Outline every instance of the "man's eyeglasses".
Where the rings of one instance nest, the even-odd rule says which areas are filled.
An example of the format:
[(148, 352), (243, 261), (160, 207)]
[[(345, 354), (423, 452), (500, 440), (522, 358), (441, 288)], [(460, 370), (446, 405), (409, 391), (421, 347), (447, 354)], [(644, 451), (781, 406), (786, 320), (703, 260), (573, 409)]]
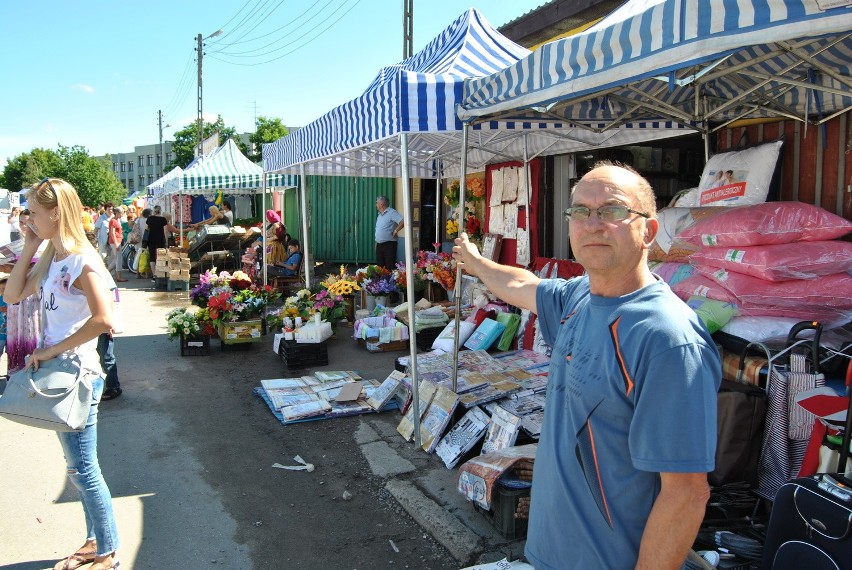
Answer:
[(564, 212), (565, 221), (572, 221), (576, 222), (588, 220), (593, 211), (601, 222), (616, 222), (626, 219), (631, 213), (646, 218), (650, 218), (649, 214), (637, 211), (622, 205), (614, 204), (602, 206), (596, 209), (591, 209), (584, 206), (577, 206), (568, 208)]
[(54, 200), (58, 200), (58, 195), (55, 189), (52, 185), (50, 181), (49, 177), (45, 177), (37, 184), (40, 186), (46, 184), (50, 191), (52, 192)]

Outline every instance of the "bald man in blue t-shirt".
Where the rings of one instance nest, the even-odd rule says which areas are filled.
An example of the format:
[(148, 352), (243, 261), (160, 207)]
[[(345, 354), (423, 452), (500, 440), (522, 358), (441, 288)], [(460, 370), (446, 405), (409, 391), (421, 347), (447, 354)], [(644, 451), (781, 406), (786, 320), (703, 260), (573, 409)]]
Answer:
[(648, 182), (631, 169), (607, 163), (598, 165), (581, 179), (572, 191), (572, 207), (566, 211), (572, 248), (587, 275), (570, 280), (542, 280), (526, 270), (500, 265), (483, 257), (462, 233), (452, 252), (467, 272), (479, 277), (492, 292), (505, 301), (537, 313), (543, 337), (553, 348), (543, 426), (535, 459), (526, 556), (537, 569), (606, 568), (680, 569), (698, 532), (710, 493), (706, 475), (714, 469), (716, 438), (716, 392), (721, 379), (721, 364), (714, 342), (693, 311), (647, 268), (647, 252), (658, 230), (654, 194)]

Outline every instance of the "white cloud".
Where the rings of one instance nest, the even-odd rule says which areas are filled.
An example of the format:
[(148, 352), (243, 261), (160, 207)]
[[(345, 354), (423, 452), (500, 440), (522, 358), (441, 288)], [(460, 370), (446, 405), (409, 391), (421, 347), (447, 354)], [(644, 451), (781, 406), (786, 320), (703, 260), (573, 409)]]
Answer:
[(79, 83), (72, 86), (73, 90), (91, 94), (95, 92), (95, 88), (89, 85), (81, 83)]

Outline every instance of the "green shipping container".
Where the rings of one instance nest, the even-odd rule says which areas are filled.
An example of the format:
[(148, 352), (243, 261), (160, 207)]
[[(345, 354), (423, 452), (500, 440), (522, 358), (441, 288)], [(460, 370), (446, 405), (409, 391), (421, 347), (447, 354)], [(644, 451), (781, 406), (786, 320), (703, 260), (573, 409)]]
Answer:
[[(377, 212), (375, 205), (376, 198), (381, 195), (388, 196), (394, 208), (394, 178), (341, 177), (331, 176), (307, 176), (307, 188), (311, 207), (308, 218), (310, 229), (310, 255), (312, 259), (325, 262), (365, 264), (375, 262), (375, 223)], [(285, 218), (290, 221), (291, 209), (288, 190), (285, 199)], [(290, 230), (294, 237), (300, 233)], [(291, 224), (287, 221), (287, 228), (291, 229)]]

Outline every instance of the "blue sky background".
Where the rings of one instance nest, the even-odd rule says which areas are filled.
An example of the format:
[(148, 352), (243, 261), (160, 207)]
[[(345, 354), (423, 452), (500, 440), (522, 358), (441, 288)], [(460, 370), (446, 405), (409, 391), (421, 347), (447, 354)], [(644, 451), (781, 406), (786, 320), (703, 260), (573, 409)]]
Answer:
[[(302, 126), (362, 92), (380, 68), (402, 60), (402, 0), (148, 0), (141, 2), (110, 0), (4, 2), (0, 25), (0, 67), (4, 81), (0, 94), (0, 169), (8, 159), (37, 147), (55, 149), (57, 145), (83, 145), (92, 155), (132, 151), (135, 145), (158, 143), (157, 110), (164, 111), (164, 140), (171, 140), (174, 133), (196, 119), (196, 34), (209, 35), (221, 28), (226, 33), (207, 41), (203, 63), (204, 116), (213, 121), (218, 113), (240, 132), (253, 131), (255, 115), (281, 118), (287, 126)], [(414, 0), (414, 51), (418, 51), (468, 8), (471, 0)], [(475, 6), (495, 28), (504, 25), (545, 1), (487, 1)], [(245, 52), (240, 56), (214, 52), (220, 49)], [(235, 65), (222, 59), (255, 65)]]

